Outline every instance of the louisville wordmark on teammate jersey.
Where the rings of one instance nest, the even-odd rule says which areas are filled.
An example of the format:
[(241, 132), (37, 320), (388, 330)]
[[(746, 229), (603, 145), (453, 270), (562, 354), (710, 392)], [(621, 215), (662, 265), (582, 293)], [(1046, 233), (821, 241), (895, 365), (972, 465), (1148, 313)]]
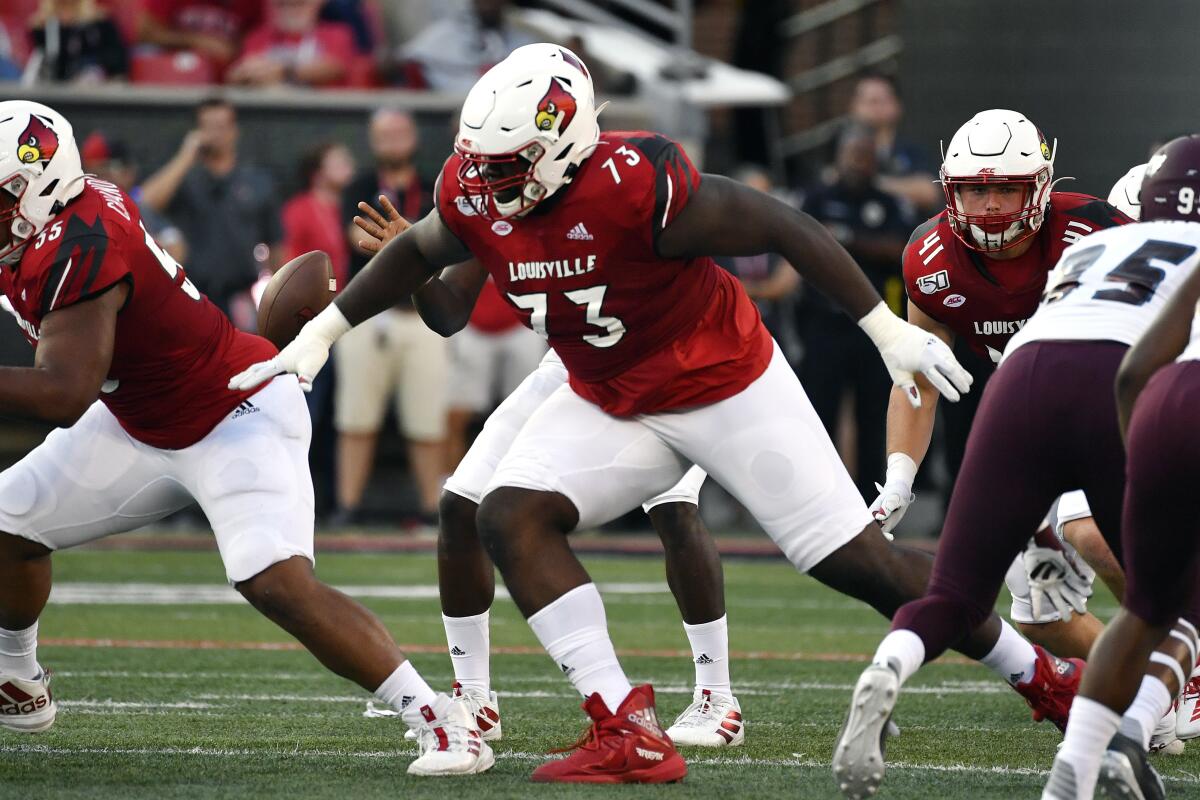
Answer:
[(1055, 266), (1065, 249), (1093, 232), (1130, 222), (1127, 216), (1098, 198), (1075, 193), (1053, 192), (1045, 220), (1027, 252), (1014, 259), (1000, 260), (966, 247), (952, 232), (944, 211), (916, 228), (904, 252), (903, 265), (905, 283), (910, 301), (930, 317), (950, 328), (956, 335), (965, 339), (976, 352), (997, 361), (1011, 337), (1016, 334), (1033, 314), (1041, 300), (1048, 272)]

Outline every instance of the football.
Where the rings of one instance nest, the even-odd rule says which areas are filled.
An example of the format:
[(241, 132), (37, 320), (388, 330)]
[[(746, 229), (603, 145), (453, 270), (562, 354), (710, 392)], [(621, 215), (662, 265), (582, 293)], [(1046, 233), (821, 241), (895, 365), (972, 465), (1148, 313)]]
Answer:
[(292, 259), (273, 275), (265, 288), (258, 307), (257, 322), (259, 334), (281, 348), (291, 342), (303, 326), (331, 302), (336, 294), (337, 286), (329, 256), (324, 251), (311, 251)]

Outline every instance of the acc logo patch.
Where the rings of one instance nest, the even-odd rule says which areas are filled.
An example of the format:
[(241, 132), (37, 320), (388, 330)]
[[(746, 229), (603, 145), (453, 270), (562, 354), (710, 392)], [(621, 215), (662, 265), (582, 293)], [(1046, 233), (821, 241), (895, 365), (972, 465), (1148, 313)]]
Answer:
[(946, 307), (955, 308), (961, 306), (966, 302), (966, 298), (962, 294), (951, 294), (944, 298), (943, 303)]
[(548, 132), (554, 131), (556, 122), (558, 123), (556, 133), (561, 134), (566, 130), (575, 115), (577, 108), (575, 99), (557, 77), (552, 77), (550, 85), (546, 93), (538, 103), (535, 124), (539, 130)]
[(508, 222), (504, 220), (497, 220), (492, 224), (491, 229), (493, 232), (500, 236), (506, 236), (512, 232), (513, 226)]
[(17, 153), (18, 159), (22, 164), (31, 164), (49, 161), (56, 153), (59, 143), (57, 135), (41, 118), (31, 115), (29, 124), (19, 137)]
[(918, 288), (923, 294), (931, 295), (949, 288), (950, 284), (949, 278), (947, 270), (941, 270), (932, 274), (919, 277), (916, 282)]

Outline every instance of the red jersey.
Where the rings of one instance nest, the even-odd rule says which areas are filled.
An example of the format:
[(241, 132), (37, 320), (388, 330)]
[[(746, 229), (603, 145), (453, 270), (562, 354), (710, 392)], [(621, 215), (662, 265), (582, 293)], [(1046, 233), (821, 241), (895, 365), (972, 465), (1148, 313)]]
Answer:
[(1048, 212), (1027, 253), (1013, 260), (997, 260), (967, 247), (954, 235), (944, 211), (919, 226), (912, 235), (903, 254), (903, 272), (908, 298), (924, 313), (951, 329), (978, 353), (997, 362), (1008, 341), (1034, 313), (1041, 300), (1048, 272), (1056, 265), (1064, 249), (1094, 231), (1131, 222), (1130, 218), (1104, 201), (1089, 195), (1052, 191)]
[[(347, 24), (336, 22), (319, 22), (313, 30), (301, 33), (283, 31), (269, 24), (259, 27), (246, 37), (242, 46), (241, 59), (257, 56), (266, 56), (276, 61), (293, 66), (308, 64), (318, 60), (332, 60), (345, 67), (357, 58), (358, 54), (353, 31)], [(329, 85), (344, 85), (344, 73), (343, 78), (333, 82)]]
[(162, 24), (178, 29), (225, 38), (236, 41), (243, 35), (262, 22), (264, 15), (264, 0), (146, 0), (145, 11)]
[(489, 278), (482, 288), (470, 317), (470, 326), (485, 334), (499, 334), (522, 325), (521, 321), (498, 291), (494, 282)]
[(643, 132), (606, 132), (592, 155), (581, 166), (573, 180), (556, 195), (521, 219), (492, 222), (481, 216), (456, 187), (460, 156), (452, 155), (443, 169), (436, 205), (443, 220), (489, 271), (498, 289), (527, 326), (545, 336), (564, 362), (576, 393), (614, 415), (625, 416), (710, 404), (740, 392), (765, 370), (774, 348), (756, 309), (737, 280), (707, 257), (669, 260), (656, 254), (656, 239), (685, 206), (701, 178), (678, 144), (660, 135)]
[(130, 294), (117, 317), (112, 362), (100, 398), (130, 436), (155, 448), (180, 449), (196, 443), (256, 390), (233, 392), (225, 388), (230, 377), (252, 364), (272, 357), (277, 351), (267, 340), (236, 330), (220, 310), (194, 288), (181, 267), (162, 251), (142, 226), (139, 211), (127, 194), (110, 183), (88, 176), (84, 190), (30, 242), (15, 270), (0, 270), (0, 288), (12, 304), (27, 340), (36, 348), (43, 319), (50, 313), (96, 296), (120, 282), (128, 283)]
[(349, 278), (350, 250), (341, 216), (341, 206), (337, 203), (329, 204), (313, 190), (295, 196), (284, 205), (281, 212), (282, 225), (284, 233), (284, 259), (290, 260), (309, 251), (322, 250), (329, 255), (339, 291), (344, 288)]

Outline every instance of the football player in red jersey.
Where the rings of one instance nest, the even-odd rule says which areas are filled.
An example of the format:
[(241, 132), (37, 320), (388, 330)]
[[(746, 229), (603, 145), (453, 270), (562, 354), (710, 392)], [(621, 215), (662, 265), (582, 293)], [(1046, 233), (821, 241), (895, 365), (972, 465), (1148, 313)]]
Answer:
[[(501, 739), (502, 721), (497, 694), (491, 690), (490, 657), (490, 608), (494, 599), (494, 567), (480, 539), (476, 524), (476, 511), (493, 472), (532, 413), (567, 380), (566, 369), (552, 350), (488, 418), (484, 427), (445, 484), (439, 503), (438, 574), (442, 617), (455, 677), (454, 691), (475, 715), (485, 741)], [(694, 465), (677, 485), (642, 504), (663, 544), (667, 581), (677, 603), (692, 651), (695, 679), (693, 700), (666, 732), (675, 744), (714, 747), (740, 746), (744, 740), (745, 720), (731, 684), (722, 564), (715, 544), (698, 513), (699, 492), (707, 474)], [(488, 279), (488, 272), (476, 259), (449, 268), (415, 292), (412, 300), (426, 325), (444, 337), (463, 330)], [(358, 206), (364, 215), (353, 220), (369, 237), (358, 244), (372, 254), (411, 226), (382, 194), (378, 199), (384, 213), (361, 201)]]
[[(280, 372), (293, 372), (305, 383), (321, 368), (336, 337), (418, 289), (443, 267), (476, 256), (528, 326), (546, 336), (567, 367), (569, 379), (533, 413), (496, 469), (477, 513), (478, 528), (515, 601), (548, 652), (585, 699), (592, 726), (569, 757), (539, 766), (536, 781), (659, 782), (682, 779), (687, 768), (657, 722), (651, 687), (632, 688), (614, 654), (599, 593), (567, 544), (566, 533), (614, 518), (677, 483), (691, 462), (703, 468), (747, 506), (798, 569), (891, 615), (901, 601), (921, 594), (931, 566), (928, 556), (887, 543), (846, 471), (806, 396), (739, 283), (709, 257), (778, 252), (851, 314), (876, 344), (893, 380), (920, 404), (913, 373), (920, 372), (953, 401), (971, 382), (942, 341), (893, 316), (856, 264), (819, 223), (770, 197), (715, 175), (700, 176), (676, 143), (652, 133), (599, 131), (590, 77), (577, 56), (554, 44), (521, 47), (480, 79), (464, 103), (456, 147), (441, 173), (437, 209), (384, 247), (367, 268), (276, 357), (232, 377), (230, 388), (244, 389)], [(994, 614), (961, 647), (976, 658), (988, 655), (1004, 624)], [(1050, 680), (1044, 688), (1047, 709), (1062, 706), (1063, 685)]]
[[(1034, 124), (1015, 111), (995, 109), (978, 113), (958, 130), (945, 149), (941, 175), (947, 208), (917, 228), (904, 252), (903, 269), (909, 299), (908, 320), (951, 344), (960, 336), (980, 358), (977, 376), (986, 380), (1009, 339), (1024, 325), (1041, 299), (1046, 277), (1065, 248), (1093, 231), (1127, 223), (1129, 218), (1100, 199), (1086, 195), (1052, 191), (1054, 150)], [(1011, 567), (1007, 582), (1013, 597), (1011, 617), (1028, 637), (1059, 655), (1084, 657), (1103, 624), (1084, 609), (1094, 573), (1088, 564), (1093, 563), (1119, 594), (1122, 573), (1095, 526), (1081, 492), (1071, 492), (1055, 506), (1050, 529), (1042, 531)], [(922, 386), (932, 401), (915, 410), (894, 391), (888, 410), (888, 471), (872, 510), (886, 532), (893, 530), (914, 497), (911, 486), (931, 440), (936, 410), (936, 389)], [(979, 400), (977, 392), (966, 401), (946, 410), (948, 461), (952, 476), (957, 474), (965, 438)], [(1039, 578), (1046, 571), (1074, 585), (1079, 615)], [(1064, 532), (1087, 560), (1083, 562), (1057, 539)]]
[(0, 367), (0, 414), (44, 420), (61, 426), (19, 463), (0, 474), (0, 728), (34, 733), (51, 727), (57, 711), (36, 653), (38, 621), (51, 589), (51, 552), (152, 523), (196, 500), (210, 521), (230, 583), (260, 612), (301, 641), (327, 667), (393, 705), (418, 732), (421, 756), (408, 768), (414, 774), (476, 773), (494, 762), (464, 704), (431, 692), (377, 618), (350, 598), (318, 581), (313, 574), (313, 494), (306, 462), (311, 424), (299, 385), (289, 376), (253, 390), (228, 392), (228, 374), (276, 352), (265, 339), (237, 331), (146, 232), (134, 202), (115, 185), (84, 174), (69, 122), (50, 108), (26, 101), (0, 101), (0, 287), (36, 355), (33, 368)]

